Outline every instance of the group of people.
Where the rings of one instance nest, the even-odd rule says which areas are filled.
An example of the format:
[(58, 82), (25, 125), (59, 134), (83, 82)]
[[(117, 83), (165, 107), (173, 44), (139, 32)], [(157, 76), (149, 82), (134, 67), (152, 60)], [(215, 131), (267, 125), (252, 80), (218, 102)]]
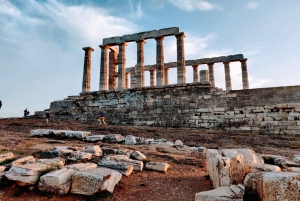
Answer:
[[(99, 117), (97, 121), (99, 122), (99, 125), (104, 124), (106, 127), (107, 123), (106, 125), (104, 114), (102, 110), (99, 110), (99, 114), (98, 115)], [(46, 123), (49, 123), (50, 115), (49, 109), (46, 109), (45, 112)], [(29, 110), (26, 108), (24, 111), (24, 117), (28, 116), (29, 114)], [(2, 105), (2, 104), (0, 100), (0, 109)]]

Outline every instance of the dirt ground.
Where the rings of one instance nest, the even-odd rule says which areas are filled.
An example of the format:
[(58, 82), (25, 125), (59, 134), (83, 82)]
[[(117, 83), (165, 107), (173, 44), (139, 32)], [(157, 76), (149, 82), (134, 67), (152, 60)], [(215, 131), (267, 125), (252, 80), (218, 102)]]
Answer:
[(280, 155), (291, 157), (295, 154), (300, 154), (300, 135), (278, 135), (263, 133), (252, 134), (245, 132), (233, 132), (221, 130), (212, 130), (189, 128), (172, 128), (118, 125), (99, 125), (95, 122), (63, 121), (57, 121), (46, 124), (44, 119), (0, 119), (0, 153), (6, 153), (10, 151), (14, 153), (16, 157), (31, 155), (37, 158), (42, 157), (42, 151), (58, 146), (83, 146), (92, 145), (124, 147), (125, 148), (139, 150), (144, 153), (150, 160), (157, 161), (168, 162), (171, 166), (167, 173), (161, 173), (150, 171), (137, 172), (127, 177), (123, 177), (120, 182), (116, 186), (113, 194), (108, 194), (102, 193), (98, 195), (90, 196), (83, 196), (70, 194), (62, 196), (52, 194), (39, 191), (37, 188), (31, 189), (27, 187), (20, 187), (10, 183), (4, 185), (0, 185), (0, 201), (13, 200), (27, 200), (42, 201), (46, 200), (55, 201), (61, 200), (68, 201), (75, 200), (79, 201), (88, 200), (121, 201), (190, 201), (194, 200), (195, 193), (208, 190), (213, 189), (212, 183), (206, 176), (205, 161), (204, 156), (177, 151), (161, 150), (153, 149), (148, 146), (118, 145), (105, 144), (100, 142), (94, 143), (77, 140), (67, 140), (39, 137), (30, 137), (30, 130), (42, 128), (47, 129), (55, 129), (91, 131), (93, 135), (100, 134), (107, 134), (116, 133), (124, 135), (132, 135), (139, 137), (156, 138), (154, 139), (164, 138), (171, 141), (180, 140), (186, 145), (191, 146), (203, 146), (207, 148), (248, 148), (252, 149), (258, 153)]

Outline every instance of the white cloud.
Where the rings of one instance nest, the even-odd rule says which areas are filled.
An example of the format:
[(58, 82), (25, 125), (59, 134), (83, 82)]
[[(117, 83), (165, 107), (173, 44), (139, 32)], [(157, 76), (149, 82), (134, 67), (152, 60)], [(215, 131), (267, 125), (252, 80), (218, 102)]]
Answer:
[(144, 15), (143, 14), (141, 6), (141, 0), (140, 0), (134, 5), (132, 4), (132, 0), (129, 0), (129, 4), (131, 9), (131, 17), (136, 18), (140, 18)]
[(250, 9), (256, 9), (258, 7), (258, 3), (254, 2), (248, 2), (250, 3), (246, 4), (246, 7)]
[(200, 10), (201, 11), (207, 11), (217, 9), (221, 9), (221, 7), (219, 5), (213, 4), (203, 0), (169, 0), (173, 5), (183, 10), (190, 11)]

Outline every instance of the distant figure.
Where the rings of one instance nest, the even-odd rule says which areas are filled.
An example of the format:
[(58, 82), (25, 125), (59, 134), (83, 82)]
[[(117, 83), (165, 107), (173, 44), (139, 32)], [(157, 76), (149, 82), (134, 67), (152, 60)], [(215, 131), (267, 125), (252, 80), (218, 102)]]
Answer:
[(27, 110), (27, 107), (24, 111), (24, 116), (25, 118), (28, 114), (29, 116), (29, 110)]
[(2, 101), (0, 99), (0, 110), (2, 106)]
[(46, 110), (45, 116), (46, 118), (46, 123), (49, 123), (50, 115), (49, 110)]
[(100, 109), (99, 111), (99, 120), (98, 118), (99, 125), (103, 123), (106, 127), (106, 124), (104, 114)]

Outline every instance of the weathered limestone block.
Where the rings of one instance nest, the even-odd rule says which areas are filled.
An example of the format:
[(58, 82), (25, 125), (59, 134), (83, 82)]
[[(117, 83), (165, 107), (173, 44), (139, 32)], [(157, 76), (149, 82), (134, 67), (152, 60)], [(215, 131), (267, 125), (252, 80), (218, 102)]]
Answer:
[(17, 166), (26, 164), (31, 163), (33, 163), (37, 160), (32, 156), (27, 156), (16, 160), (12, 162), (12, 166)]
[(124, 136), (123, 136), (119, 134), (109, 134), (105, 136), (103, 140), (103, 142), (110, 143), (120, 143), (125, 141), (125, 140)]
[(169, 141), (166, 142), (162, 144), (162, 145), (166, 147), (171, 147), (175, 144), (173, 142)]
[(252, 193), (261, 199), (259, 200), (268, 201), (296, 200), (300, 200), (300, 175), (296, 173), (284, 172), (262, 172), (258, 173), (251, 173), (247, 175), (244, 181), (244, 184), (246, 188), (246, 192)]
[(68, 130), (49, 130), (49, 135), (62, 136), (66, 134), (66, 132), (70, 131)]
[(82, 170), (74, 173), (72, 177), (72, 184), (71, 193), (75, 194), (92, 195), (99, 192), (106, 191), (113, 193), (114, 188), (117, 183), (119, 182), (122, 177), (122, 174), (116, 171), (110, 169), (104, 168), (90, 168), (88, 169)]
[(287, 170), (289, 172), (294, 172), (300, 174), (300, 167), (288, 167)]
[(203, 157), (206, 157), (207, 149), (208, 148), (202, 147), (188, 147), (189, 150), (194, 151), (201, 153), (202, 158)]
[(90, 153), (88, 153), (80, 151), (73, 151), (67, 159), (68, 160), (77, 161), (86, 160), (90, 160), (92, 158), (92, 154)]
[(130, 160), (128, 156), (124, 155), (111, 155), (107, 156), (104, 156), (98, 164), (98, 165), (107, 167), (111, 168), (107, 165), (106, 164), (108, 163), (113, 165), (116, 164), (124, 164), (131, 165), (133, 166), (133, 170), (140, 171), (144, 170), (143, 169), (143, 162), (141, 161), (131, 159)]
[(167, 171), (170, 166), (168, 163), (156, 162), (150, 162), (146, 163), (145, 167), (146, 169), (160, 172), (167, 172)]
[(90, 135), (92, 136), (88, 136), (84, 139), (86, 139), (86, 141), (96, 142), (97, 141), (102, 141), (104, 139), (105, 135)]
[(31, 136), (40, 136), (49, 135), (49, 129), (37, 129), (35, 130), (31, 130), (30, 132)]
[(253, 164), (249, 166), (248, 165), (249, 169), (246, 172), (246, 174), (252, 172), (250, 173), (263, 172), (280, 172), (281, 170), (281, 168), (275, 165), (263, 164)]
[(262, 155), (262, 156), (266, 162), (266, 163), (271, 164), (278, 165), (278, 166), (287, 168), (288, 167), (300, 167), (300, 164), (298, 163), (294, 163), (294, 161), (292, 161), (285, 157), (276, 155)]
[(195, 201), (243, 201), (244, 192), (245, 192), (242, 185), (232, 185), (229, 187), (219, 187), (215, 189), (198, 193), (195, 194)]
[(146, 159), (146, 156), (142, 153), (140, 151), (136, 151), (132, 153), (131, 156), (133, 158), (137, 160), (142, 160)]
[(225, 149), (225, 153), (227, 153), (227, 156), (224, 156), (219, 153), (218, 150), (212, 149), (208, 149), (206, 158), (207, 162), (207, 171), (212, 181), (215, 188), (222, 186), (228, 186), (231, 184), (237, 183), (241, 183), (243, 181), (245, 173), (245, 165), (242, 154), (235, 152), (230, 152), (226, 150)]
[(47, 151), (43, 152), (44, 157), (50, 158), (59, 157), (67, 158), (74, 150), (72, 149), (68, 146), (58, 146), (56, 147), (52, 150), (51, 151)]
[(176, 140), (175, 143), (175, 145), (183, 146), (183, 142), (180, 140)]
[(102, 148), (103, 155), (117, 155), (118, 153), (118, 149), (107, 147), (102, 147), (101, 150)]
[(117, 151), (117, 155), (124, 155), (128, 157), (130, 157), (130, 155), (135, 151), (128, 149), (118, 149)]
[(292, 159), (294, 162), (299, 163), (300, 163), (300, 155), (294, 155)]
[(49, 165), (45, 164), (37, 163), (35, 164), (28, 164), (17, 166), (12, 166), (8, 172), (5, 175), (8, 180), (10, 180), (14, 181), (20, 186), (34, 185), (38, 180), (41, 173), (42, 172), (47, 170), (50, 168), (54, 168)]
[(65, 159), (58, 157), (57, 158), (47, 159), (38, 159), (37, 158), (36, 163), (47, 164), (53, 166), (61, 167), (64, 166), (65, 162)]
[(204, 113), (208, 113), (212, 112), (212, 109), (210, 108), (200, 108), (196, 110), (197, 112)]
[(275, 108), (282, 109), (287, 109), (288, 108), (288, 104), (286, 103), (281, 103), (283, 104), (279, 104), (275, 105)]
[(86, 137), (91, 135), (91, 132), (85, 131), (66, 131), (65, 135), (70, 138), (84, 139)]
[(0, 173), (4, 172), (6, 168), (6, 166), (0, 166)]
[(9, 159), (13, 159), (14, 158), (14, 154), (11, 152), (9, 152), (5, 154), (1, 154), (0, 157), (0, 162), (2, 162)]
[(100, 149), (99, 145), (95, 146), (87, 146), (84, 151), (85, 152), (90, 153), (95, 156), (102, 156), (103, 154), (101, 148)]
[(68, 168), (72, 169), (76, 171), (78, 171), (91, 168), (96, 168), (97, 166), (97, 164), (93, 163), (75, 163), (77, 164), (73, 164), (64, 166), (64, 168)]
[(136, 140), (134, 136), (130, 135), (127, 135), (125, 138), (125, 144), (130, 144), (128, 145), (132, 144), (132, 145), (136, 144)]
[(50, 172), (40, 177), (40, 181), (38, 186), (39, 190), (53, 193), (60, 194), (66, 194), (69, 192), (71, 185), (71, 181), (72, 175), (76, 172), (72, 169), (62, 168), (62, 169)]

